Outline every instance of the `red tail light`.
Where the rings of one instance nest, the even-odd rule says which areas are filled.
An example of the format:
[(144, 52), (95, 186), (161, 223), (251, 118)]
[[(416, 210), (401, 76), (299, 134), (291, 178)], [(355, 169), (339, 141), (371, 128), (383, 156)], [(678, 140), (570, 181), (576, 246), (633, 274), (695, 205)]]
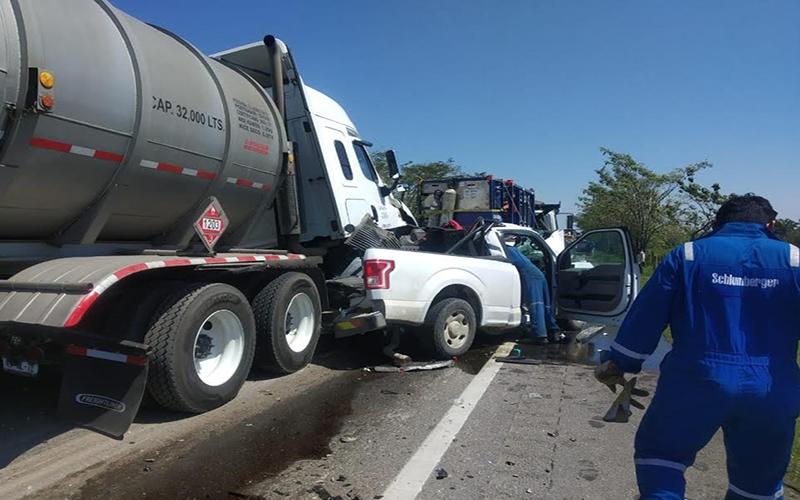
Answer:
[(364, 269), (364, 277), (366, 289), (390, 289), (390, 273), (395, 269), (395, 265), (394, 261), (388, 260), (366, 260), (363, 265)]

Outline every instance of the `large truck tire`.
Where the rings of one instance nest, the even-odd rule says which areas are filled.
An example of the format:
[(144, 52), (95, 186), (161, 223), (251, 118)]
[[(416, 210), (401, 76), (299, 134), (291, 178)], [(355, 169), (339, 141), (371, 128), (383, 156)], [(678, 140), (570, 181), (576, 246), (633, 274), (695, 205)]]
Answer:
[(280, 276), (271, 282), (258, 293), (253, 302), (256, 323), (257, 339), (256, 363), (258, 367), (266, 371), (285, 374), (295, 372), (306, 366), (314, 355), (321, 331), (321, 304), (317, 287), (310, 277), (303, 273), (290, 272)]
[(422, 331), (423, 341), (439, 358), (450, 358), (463, 355), (470, 349), (475, 338), (477, 327), (477, 319), (472, 305), (465, 300), (458, 298), (445, 298), (432, 306), (428, 313)]
[(234, 287), (224, 284), (196, 284), (174, 294), (154, 316), (153, 322), (145, 336), (145, 343), (151, 347), (147, 391), (159, 405), (171, 410), (193, 413), (202, 413), (220, 406), (235, 398), (244, 383), (252, 365), (256, 344), (255, 323), (252, 310), (245, 296)]

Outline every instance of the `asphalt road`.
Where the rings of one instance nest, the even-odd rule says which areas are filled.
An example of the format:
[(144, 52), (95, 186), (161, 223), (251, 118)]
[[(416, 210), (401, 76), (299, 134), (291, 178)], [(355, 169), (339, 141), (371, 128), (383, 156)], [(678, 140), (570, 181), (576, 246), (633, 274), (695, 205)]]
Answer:
[[(488, 339), (452, 367), (428, 372), (378, 373), (365, 369), (384, 362), (374, 341), (362, 339), (327, 344), (309, 367), (296, 374), (275, 378), (253, 375), (234, 402), (207, 414), (187, 417), (146, 407), (124, 440), (117, 441), (64, 424), (53, 415), (59, 380), (55, 374), (36, 382), (0, 375), (0, 498), (259, 498), (276, 499), (473, 498), (636, 499), (632, 459), (632, 441), (639, 414), (629, 424), (606, 424), (600, 418), (611, 401), (611, 394), (593, 381), (590, 370), (598, 348), (608, 343), (599, 337), (593, 346), (523, 347), (538, 364), (516, 365), (495, 362), (490, 356), (514, 348), (500, 339)], [(716, 438), (689, 471), (688, 499), (721, 498), (727, 485), (721, 441)], [(657, 375), (651, 373), (640, 378), (643, 386), (653, 388)]]

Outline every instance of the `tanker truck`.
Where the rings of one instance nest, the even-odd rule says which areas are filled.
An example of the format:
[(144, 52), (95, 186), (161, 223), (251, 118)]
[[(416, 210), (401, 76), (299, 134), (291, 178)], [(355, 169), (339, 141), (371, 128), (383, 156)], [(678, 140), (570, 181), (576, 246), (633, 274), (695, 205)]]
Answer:
[[(341, 105), (305, 84), (285, 43), (275, 38), (207, 56), (168, 30), (136, 20), (103, 0), (0, 0), (0, 341), (3, 371), (17, 375), (36, 376), (42, 367), (53, 363), (62, 367), (59, 413), (81, 425), (118, 438), (128, 429), (146, 392), (160, 406), (181, 412), (202, 413), (234, 399), (253, 365), (283, 374), (299, 370), (310, 361), (321, 333), (323, 311), (340, 311), (347, 305), (329, 291), (353, 254), (343, 243), (366, 215), (382, 231), (401, 231), (415, 220), (376, 173), (364, 141)], [(363, 315), (347, 324), (355, 329), (380, 328), (379, 315)], [(389, 162), (392, 175), (397, 173), (396, 161)]]

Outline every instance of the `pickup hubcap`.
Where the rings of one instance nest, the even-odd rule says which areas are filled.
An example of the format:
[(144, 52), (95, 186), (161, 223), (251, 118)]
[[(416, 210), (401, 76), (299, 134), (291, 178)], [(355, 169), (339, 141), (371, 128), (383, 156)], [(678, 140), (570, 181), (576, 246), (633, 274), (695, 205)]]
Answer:
[(469, 326), (470, 326), (466, 317), (463, 313), (457, 312), (450, 315), (445, 322), (444, 333), (445, 340), (448, 345), (455, 349), (462, 347), (466, 341), (469, 331)]

